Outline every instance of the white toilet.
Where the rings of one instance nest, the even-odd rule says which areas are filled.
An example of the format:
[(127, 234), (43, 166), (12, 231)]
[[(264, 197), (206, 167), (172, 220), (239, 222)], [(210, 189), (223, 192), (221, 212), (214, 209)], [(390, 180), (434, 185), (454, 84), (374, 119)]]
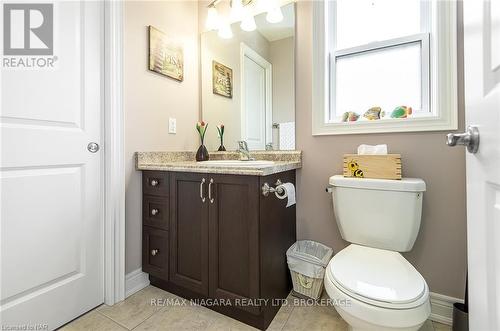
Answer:
[(335, 308), (353, 330), (418, 330), (428, 318), (430, 314), (429, 289), (423, 277), (399, 252), (406, 252), (412, 249), (420, 227), (423, 193), (426, 189), (424, 180), (406, 178), (399, 180), (345, 178), (341, 176), (332, 176), (330, 180), (335, 215), (342, 237), (351, 244), (333, 257), (326, 270), (324, 282), (327, 293), (335, 304)]

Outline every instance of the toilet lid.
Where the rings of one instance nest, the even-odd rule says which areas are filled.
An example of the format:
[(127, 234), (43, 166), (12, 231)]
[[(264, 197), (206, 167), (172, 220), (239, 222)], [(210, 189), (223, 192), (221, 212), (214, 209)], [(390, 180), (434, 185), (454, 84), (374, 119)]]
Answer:
[(426, 286), (424, 279), (412, 265), (397, 252), (389, 251), (352, 244), (336, 254), (328, 266), (328, 272), (335, 280), (340, 285), (346, 290), (362, 297), (376, 301), (401, 304), (413, 302), (418, 299), (424, 294)]

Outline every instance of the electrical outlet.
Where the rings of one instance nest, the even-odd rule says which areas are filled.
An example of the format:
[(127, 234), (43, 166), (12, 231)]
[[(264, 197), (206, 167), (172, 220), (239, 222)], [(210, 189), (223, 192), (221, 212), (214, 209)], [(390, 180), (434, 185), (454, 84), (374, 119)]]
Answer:
[(174, 118), (169, 118), (169, 133), (172, 134), (176, 134), (176, 119)]

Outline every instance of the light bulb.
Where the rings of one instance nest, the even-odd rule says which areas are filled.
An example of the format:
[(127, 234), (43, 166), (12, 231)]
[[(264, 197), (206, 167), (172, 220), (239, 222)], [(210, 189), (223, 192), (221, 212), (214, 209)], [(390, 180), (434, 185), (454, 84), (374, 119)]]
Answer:
[(249, 14), (241, 23), (241, 26), (240, 24), (241, 29), (248, 32), (253, 31), (256, 29), (256, 25), (255, 20), (253, 15)]
[(210, 7), (208, 10), (206, 24), (206, 28), (209, 30), (214, 30), (218, 28), (218, 20), (219, 20), (217, 11), (215, 7)]
[(231, 3), (231, 8), (230, 17), (232, 22), (240, 21), (243, 17), (244, 11), (241, 1), (242, 0), (233, 0)]
[(277, 23), (282, 21), (283, 19), (283, 14), (280, 7), (276, 7), (269, 10), (266, 16), (266, 20), (270, 23)]
[(233, 37), (233, 33), (230, 25), (226, 22), (221, 24), (218, 30), (218, 36), (221, 38), (225, 39), (229, 39)]

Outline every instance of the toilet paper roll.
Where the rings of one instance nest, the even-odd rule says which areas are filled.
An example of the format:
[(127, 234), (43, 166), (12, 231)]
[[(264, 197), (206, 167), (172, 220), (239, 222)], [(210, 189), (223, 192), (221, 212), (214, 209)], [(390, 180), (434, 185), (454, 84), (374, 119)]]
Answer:
[(282, 199), (288, 198), (287, 202), (286, 207), (289, 207), (295, 204), (296, 204), (296, 197), (294, 184), (288, 182), (277, 186), (275, 194), (277, 198)]

